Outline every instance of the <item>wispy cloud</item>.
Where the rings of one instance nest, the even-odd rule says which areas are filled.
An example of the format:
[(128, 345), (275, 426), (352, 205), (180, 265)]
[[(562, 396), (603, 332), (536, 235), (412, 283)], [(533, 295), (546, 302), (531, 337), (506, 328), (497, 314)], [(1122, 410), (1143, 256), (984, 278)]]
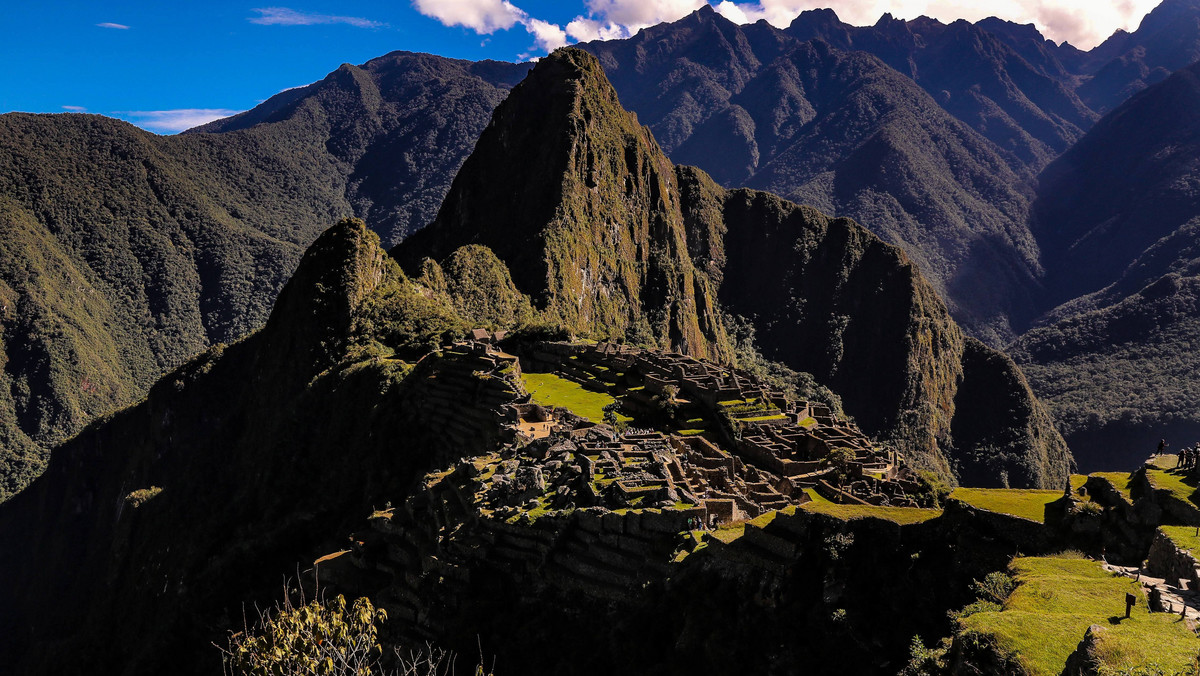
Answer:
[(71, 105), (63, 105), (61, 108), (69, 112), (81, 113), (87, 111), (87, 108), (83, 106)]
[(262, 25), (279, 25), (290, 26), (332, 24), (345, 24), (361, 28), (380, 28), (388, 24), (359, 17), (320, 14), (303, 12), (284, 7), (253, 8), (259, 16), (247, 18), (249, 22)]
[(167, 134), (176, 133), (219, 119), (231, 116), (243, 111), (228, 109), (202, 109), (184, 109), (149, 111), (116, 111), (115, 115), (147, 130)]
[(130, 26), (122, 24), (110, 22), (103, 22), (94, 24), (99, 27), (111, 29), (128, 30)]

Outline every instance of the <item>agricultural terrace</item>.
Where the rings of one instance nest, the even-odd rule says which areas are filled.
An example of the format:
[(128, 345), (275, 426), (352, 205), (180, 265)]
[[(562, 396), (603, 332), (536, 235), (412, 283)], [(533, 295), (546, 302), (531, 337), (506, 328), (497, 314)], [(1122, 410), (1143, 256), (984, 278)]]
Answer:
[(1200, 559), (1200, 537), (1197, 527), (1193, 526), (1175, 526), (1163, 525), (1158, 528), (1180, 549), (1188, 551), (1196, 558)]
[(958, 488), (951, 493), (950, 497), (982, 510), (1010, 515), (1041, 523), (1044, 519), (1045, 505), (1063, 497), (1063, 490), (1015, 489), (964, 488)]
[(837, 504), (820, 495), (815, 489), (805, 489), (812, 500), (802, 505), (801, 510), (828, 515), (844, 520), (875, 518), (903, 525), (918, 523), (937, 518), (942, 514), (942, 510), (910, 507), (899, 507), (847, 504)]
[[(1134, 580), (1106, 572), (1099, 563), (1081, 558), (1016, 558), (1009, 567), (1019, 585), (1003, 605), (1003, 610), (978, 612), (961, 619), (966, 629), (993, 636), (1001, 649), (1014, 655), (1031, 676), (1056, 676), (1063, 672), (1066, 661), (1093, 624), (1102, 627), (1094, 653), (1104, 660), (1102, 673), (1130, 673), (1133, 668), (1158, 667), (1143, 673), (1184, 673), (1200, 651), (1200, 640), (1177, 615), (1149, 612), (1140, 585)], [(1139, 599), (1128, 620), (1124, 618), (1125, 593), (1132, 593)]]
[[(608, 394), (587, 389), (577, 383), (552, 373), (523, 373), (523, 378), (526, 389), (531, 395), (535, 403), (548, 408), (562, 407), (595, 423), (604, 423), (604, 407), (616, 402), (616, 398)], [(633, 419), (618, 412), (618, 420), (628, 422)]]

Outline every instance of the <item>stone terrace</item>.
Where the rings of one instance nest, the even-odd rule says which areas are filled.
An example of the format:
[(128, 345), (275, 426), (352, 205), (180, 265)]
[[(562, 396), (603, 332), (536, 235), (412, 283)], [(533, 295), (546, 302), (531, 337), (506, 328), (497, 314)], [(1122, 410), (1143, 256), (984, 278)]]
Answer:
[[(586, 507), (614, 510), (668, 509), (689, 511), (698, 526), (742, 521), (810, 499), (808, 487), (839, 503), (911, 506), (895, 453), (877, 448), (853, 425), (837, 418), (822, 403), (790, 402), (783, 394), (743, 372), (681, 355), (610, 344), (541, 343), (521, 359), (533, 370), (549, 371), (620, 398), (624, 408), (649, 407), (652, 396), (660, 400), (674, 396), (675, 403), (707, 418), (708, 433), (641, 430), (616, 431), (606, 425), (596, 425), (562, 408), (549, 408), (526, 402), (506, 405), (501, 416), (510, 442), (496, 457), (504, 459), (485, 488), (491, 509), (500, 517)], [(841, 483), (829, 456), (838, 448), (852, 451)]]

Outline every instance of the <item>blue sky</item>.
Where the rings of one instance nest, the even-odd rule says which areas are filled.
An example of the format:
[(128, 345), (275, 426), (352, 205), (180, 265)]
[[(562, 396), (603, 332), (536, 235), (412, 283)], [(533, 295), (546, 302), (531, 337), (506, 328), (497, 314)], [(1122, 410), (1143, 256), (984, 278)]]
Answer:
[[(707, 0), (304, 0), (177, 2), (65, 2), (6, 2), (4, 41), (0, 39), (0, 59), (9, 64), (0, 75), (0, 112), (88, 112), (120, 117), (157, 133), (170, 133), (253, 106), (281, 90), (314, 82), (345, 62), (358, 64), (393, 50), (423, 51), (456, 58), (518, 60), (539, 56), (555, 46), (598, 37), (625, 37), (646, 25), (678, 19)], [(1158, 0), (825, 0), (761, 0), (745, 3), (711, 1), (725, 16), (740, 22), (765, 19), (782, 26), (803, 9), (832, 6), (844, 20), (858, 24), (872, 23), (886, 10), (904, 19), (926, 14), (948, 21), (958, 17), (974, 20), (991, 15), (1038, 26), (1050, 37), (1087, 48), (1118, 28), (1132, 28)]]

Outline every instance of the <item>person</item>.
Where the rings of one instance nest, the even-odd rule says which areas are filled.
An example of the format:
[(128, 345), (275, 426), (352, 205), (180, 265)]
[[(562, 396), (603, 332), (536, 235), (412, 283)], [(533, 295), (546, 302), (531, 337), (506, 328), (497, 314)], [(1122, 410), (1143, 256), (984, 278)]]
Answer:
[(1167, 443), (1166, 445), (1165, 439), (1160, 439), (1157, 448), (1157, 453), (1161, 455), (1164, 453)]

